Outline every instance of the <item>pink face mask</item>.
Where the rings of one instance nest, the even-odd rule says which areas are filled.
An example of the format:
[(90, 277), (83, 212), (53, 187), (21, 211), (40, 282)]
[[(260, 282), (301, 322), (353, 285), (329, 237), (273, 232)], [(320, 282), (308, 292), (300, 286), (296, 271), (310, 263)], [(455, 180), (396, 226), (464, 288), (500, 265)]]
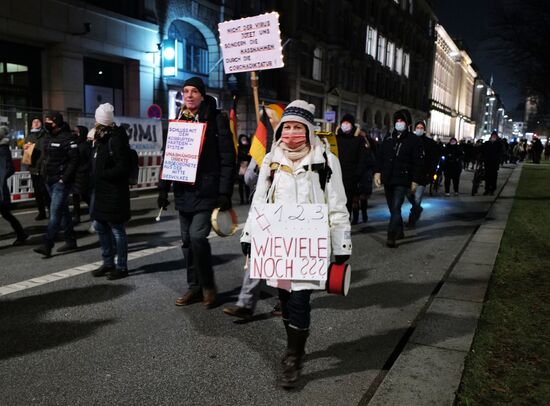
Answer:
[(281, 137), (283, 143), (284, 143), (291, 149), (296, 149), (302, 146), (306, 141), (306, 136), (305, 132), (301, 131), (291, 130), (287, 130), (283, 129)]

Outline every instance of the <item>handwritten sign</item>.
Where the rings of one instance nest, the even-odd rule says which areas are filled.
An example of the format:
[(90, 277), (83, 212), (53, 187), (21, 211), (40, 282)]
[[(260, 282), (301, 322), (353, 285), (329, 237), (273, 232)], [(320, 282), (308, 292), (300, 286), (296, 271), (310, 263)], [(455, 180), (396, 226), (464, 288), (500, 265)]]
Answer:
[(206, 127), (205, 123), (186, 122), (180, 121), (170, 121), (169, 124), (161, 178), (165, 180), (193, 183), (195, 182), (198, 164)]
[(218, 26), (225, 70), (226, 74), (242, 72), (271, 69), (283, 67), (282, 51), (279, 26), (279, 15), (275, 12), (240, 19), (222, 22)]
[(327, 204), (264, 204), (254, 206), (249, 214), (252, 223), (251, 230), (250, 278), (255, 279), (275, 279), (324, 281), (327, 277), (327, 271), (330, 261), (330, 243)]

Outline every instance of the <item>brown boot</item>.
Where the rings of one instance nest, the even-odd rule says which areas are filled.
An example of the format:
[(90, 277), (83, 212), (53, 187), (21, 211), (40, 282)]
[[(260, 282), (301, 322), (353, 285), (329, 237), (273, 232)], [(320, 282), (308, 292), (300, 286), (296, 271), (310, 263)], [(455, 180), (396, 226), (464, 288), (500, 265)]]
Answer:
[(200, 291), (189, 291), (186, 293), (181, 297), (177, 299), (176, 298), (175, 305), (178, 306), (185, 306), (202, 301), (203, 297)]
[(215, 307), (216, 307), (216, 290), (214, 289), (203, 289), (203, 302), (202, 300), (203, 306), (207, 309), (211, 309)]

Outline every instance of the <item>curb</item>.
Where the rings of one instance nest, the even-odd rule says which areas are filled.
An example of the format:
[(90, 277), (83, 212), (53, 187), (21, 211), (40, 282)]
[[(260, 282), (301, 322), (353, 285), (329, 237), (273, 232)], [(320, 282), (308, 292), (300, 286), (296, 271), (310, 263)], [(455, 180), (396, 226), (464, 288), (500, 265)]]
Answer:
[(510, 211), (514, 202), (514, 198), (523, 166), (516, 166), (505, 181), (488, 212), (483, 222), (468, 241), (443, 281), (440, 289), (435, 292), (417, 323), (408, 341), (367, 405), (379, 406), (400, 405), (453, 405), (458, 387), (461, 382), (465, 359), (470, 349), (483, 306), (484, 299)]

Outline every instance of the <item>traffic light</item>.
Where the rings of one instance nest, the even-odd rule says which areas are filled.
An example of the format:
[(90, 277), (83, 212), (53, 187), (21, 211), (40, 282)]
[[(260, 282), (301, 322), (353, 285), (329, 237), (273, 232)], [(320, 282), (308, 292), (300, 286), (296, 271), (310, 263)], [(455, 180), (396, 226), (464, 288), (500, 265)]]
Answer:
[(176, 39), (166, 39), (162, 41), (162, 71), (164, 77), (172, 77), (177, 76), (178, 66), (177, 64), (178, 58), (177, 50), (178, 46)]

